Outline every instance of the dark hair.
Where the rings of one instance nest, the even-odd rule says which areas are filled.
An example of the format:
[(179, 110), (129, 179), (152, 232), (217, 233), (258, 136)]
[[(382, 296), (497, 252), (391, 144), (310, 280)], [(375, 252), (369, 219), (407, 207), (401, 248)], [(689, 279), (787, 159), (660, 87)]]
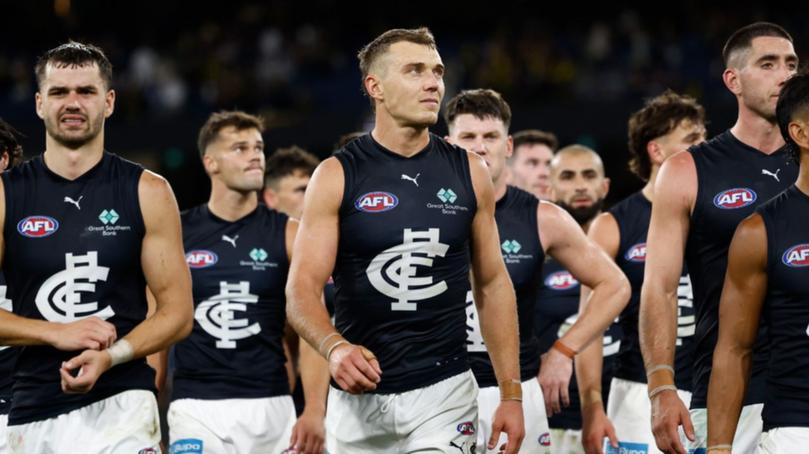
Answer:
[(340, 136), (338, 140), (335, 144), (334, 149), (337, 150), (341, 149), (347, 145), (347, 144), (355, 139), (360, 137), (366, 134), (366, 132), (358, 131), (354, 131), (356, 132), (351, 132)]
[(732, 34), (726, 42), (723, 48), (722, 54), (724, 63), (726, 67), (730, 67), (730, 61), (734, 53), (741, 51), (747, 51), (752, 45), (753, 39), (760, 37), (776, 37), (783, 38), (791, 42), (793, 41), (791, 35), (782, 27), (776, 24), (768, 22), (755, 22), (739, 29)]
[(490, 89), (474, 89), (462, 91), (454, 97), (447, 103), (444, 114), (444, 118), (448, 128), (453, 123), (457, 116), (464, 114), (470, 114), (477, 118), (481, 119), (492, 118), (501, 120), (507, 130), (509, 128), (512, 116), (510, 107), (498, 92)]
[(552, 132), (548, 132), (535, 129), (530, 129), (517, 132), (513, 136), (513, 143), (514, 155), (516, 155), (518, 147), (525, 145), (546, 145), (554, 154), (558, 148), (559, 144), (558, 138)]
[(108, 90), (112, 84), (112, 65), (102, 50), (98, 47), (91, 44), (86, 44), (74, 41), (69, 42), (49, 50), (40, 56), (35, 65), (35, 73), (38, 85), (40, 89), (45, 78), (46, 65), (51, 64), (58, 68), (72, 67), (70, 68), (98, 65), (99, 73)]
[(652, 164), (647, 149), (648, 143), (653, 140), (669, 133), (674, 130), (684, 119), (696, 124), (705, 124), (705, 110), (692, 96), (680, 95), (671, 90), (666, 90), (664, 93), (648, 100), (644, 107), (631, 115), (628, 122), (628, 143), (630, 155), (629, 167), (632, 172), (644, 181), (650, 179)]
[(22, 161), (23, 151), (21, 144), (19, 142), (19, 137), (22, 134), (14, 128), (0, 117), (0, 158), (3, 153), (8, 153), (9, 159), (6, 170), (11, 168), (18, 164)]
[(300, 172), (310, 177), (319, 163), (318, 158), (311, 153), (297, 146), (292, 145), (291, 147), (278, 149), (266, 160), (265, 186), (274, 186), (284, 177)]
[(206, 150), (210, 143), (214, 141), (221, 130), (227, 127), (234, 127), (239, 131), (247, 129), (257, 129), (260, 133), (264, 133), (264, 120), (262, 117), (249, 114), (242, 111), (220, 111), (211, 115), (200, 130), (197, 143), (201, 158), (205, 154)]
[(433, 35), (427, 27), (421, 27), (416, 29), (392, 29), (385, 32), (363, 47), (358, 53), (359, 67), (361, 72), (363, 92), (367, 93), (365, 86), (364, 81), (375, 61), (388, 50), (391, 45), (403, 41), (423, 45), (435, 49), (436, 45)]
[(809, 73), (805, 70), (787, 80), (780, 92), (777, 103), (776, 110), (776, 116), (781, 133), (786, 143), (788, 152), (796, 162), (800, 162), (800, 147), (794, 142), (789, 134), (789, 123), (794, 120), (797, 115), (806, 115), (809, 107)]

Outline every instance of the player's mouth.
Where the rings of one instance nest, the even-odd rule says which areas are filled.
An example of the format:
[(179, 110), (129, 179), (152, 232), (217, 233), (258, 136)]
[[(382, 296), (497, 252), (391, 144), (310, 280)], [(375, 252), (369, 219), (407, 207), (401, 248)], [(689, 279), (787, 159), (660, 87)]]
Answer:
[(438, 107), (439, 103), (437, 99), (434, 99), (430, 98), (428, 99), (424, 99), (420, 100), (421, 103), (432, 107)]
[(581, 207), (587, 207), (593, 204), (593, 203), (592, 199), (588, 198), (574, 198), (572, 201), (571, 206), (578, 208)]
[(86, 119), (84, 116), (76, 114), (68, 114), (60, 116), (60, 123), (69, 126), (81, 126), (86, 123)]

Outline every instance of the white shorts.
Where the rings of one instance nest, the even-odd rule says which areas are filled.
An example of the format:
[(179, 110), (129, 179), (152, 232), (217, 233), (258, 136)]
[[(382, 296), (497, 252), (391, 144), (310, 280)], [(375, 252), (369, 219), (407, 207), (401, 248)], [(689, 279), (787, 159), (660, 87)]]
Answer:
[[(551, 450), (551, 440), (541, 387), (537, 379), (533, 378), (522, 383), (523, 406), (525, 426), (525, 436), (519, 452), (523, 454), (549, 454)], [(499, 446), (506, 442), (506, 434), (502, 434), (494, 450), (488, 450), (486, 445), (491, 434), (492, 420), (496, 409), (500, 402), (500, 392), (497, 386), (481, 388), (478, 397), (479, 424), (477, 434), (477, 454), (499, 453)]]
[(155, 454), (160, 453), (160, 432), (157, 403), (153, 393), (145, 390), (129, 390), (72, 411), (47, 419), (8, 427), (8, 440), (10, 452), (22, 454), (67, 454), (124, 453)]
[(293, 401), (289, 395), (264, 398), (222, 399), (213, 400), (191, 399), (178, 399), (171, 403), (167, 415), (170, 443), (170, 454), (236, 454), (281, 453), (288, 448), (292, 431), (296, 418)]
[[(763, 426), (763, 422), (761, 417), (763, 404), (754, 404), (752, 405), (743, 406), (741, 412), (733, 442), (733, 452), (743, 453), (746, 454), (755, 452), (761, 437)], [(707, 409), (691, 409), (691, 418), (695, 431), (695, 442), (688, 442), (688, 448), (690, 453), (699, 454), (704, 451), (707, 446)], [(699, 451), (700, 447), (704, 450)]]
[[(615, 429), (619, 444), (619, 452), (621, 447), (630, 450), (652, 454), (661, 453), (657, 448), (651, 425), (651, 404), (648, 397), (647, 384), (616, 378), (612, 378), (608, 402), (607, 414)], [(677, 394), (688, 409), (691, 399), (691, 392), (678, 390)], [(608, 445), (605, 438), (605, 451), (610, 452)], [(684, 443), (686, 439), (681, 429), (681, 439)]]
[(9, 447), (7, 442), (8, 438), (7, 428), (8, 414), (0, 415), (0, 454), (6, 454), (10, 453)]
[[(809, 445), (809, 428), (805, 427), (778, 427), (763, 433), (760, 440), (758, 453), (765, 454), (796, 453), (806, 452)], [(734, 451), (736, 450), (734, 445)]]
[(478, 388), (471, 372), (467, 371), (434, 384), (402, 393), (353, 395), (331, 387), (329, 391), (326, 420), (327, 451), (331, 454), (396, 453), (401, 454), (416, 452), (420, 454), (454, 453), (471, 453), (474, 449), (478, 417), (477, 402)]
[(553, 454), (584, 454), (584, 451), (581, 438), (581, 430), (567, 429), (557, 429), (550, 429), (553, 447)]

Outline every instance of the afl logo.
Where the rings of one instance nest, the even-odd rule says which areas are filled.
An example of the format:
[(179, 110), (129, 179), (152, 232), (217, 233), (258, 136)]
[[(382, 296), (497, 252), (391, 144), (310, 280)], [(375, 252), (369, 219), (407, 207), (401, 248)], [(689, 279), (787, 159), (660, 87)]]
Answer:
[(473, 422), (463, 422), (459, 424), (458, 423), (457, 430), (461, 435), (474, 435), (476, 432), (475, 427)]
[(809, 266), (809, 244), (801, 244), (792, 247), (785, 252), (782, 257), (782, 260), (784, 264), (790, 267), (797, 268), (805, 267)]
[(638, 262), (640, 263), (645, 262), (646, 254), (646, 243), (640, 243), (636, 244), (629, 248), (625, 254), (625, 260), (632, 262)]
[(551, 446), (551, 438), (550, 434), (546, 432), (541, 435), (538, 439), (538, 443), (542, 446)]
[(719, 193), (714, 197), (713, 202), (716, 207), (723, 209), (735, 209), (745, 207), (750, 205), (756, 201), (757, 197), (756, 193), (752, 190), (747, 188), (734, 188)]
[(56, 232), (59, 227), (59, 223), (53, 217), (37, 215), (27, 217), (21, 220), (17, 225), (18, 232), (24, 236), (34, 238), (40, 238), (48, 236)]
[(578, 282), (569, 272), (565, 271), (561, 271), (550, 274), (545, 280), (545, 285), (549, 288), (555, 290), (566, 290), (578, 286)]
[(396, 196), (387, 192), (371, 192), (363, 195), (355, 201), (355, 207), (361, 211), (373, 213), (388, 211), (396, 207), (399, 202)]
[(205, 250), (193, 250), (185, 254), (186, 261), (190, 268), (198, 269), (212, 266), (218, 262), (218, 256), (213, 252)]

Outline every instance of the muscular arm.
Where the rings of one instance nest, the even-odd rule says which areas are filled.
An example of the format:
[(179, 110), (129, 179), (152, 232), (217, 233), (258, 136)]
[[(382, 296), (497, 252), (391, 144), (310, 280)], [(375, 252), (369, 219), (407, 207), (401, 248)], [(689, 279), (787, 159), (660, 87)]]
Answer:
[(362, 391), (375, 389), (381, 372), (376, 361), (367, 349), (349, 344), (338, 334), (321, 299), (323, 288), (333, 270), (336, 258), (339, 236), (339, 211), (344, 189), (344, 179), (341, 164), (333, 157), (322, 162), (312, 176), (305, 195), (303, 213), (295, 242), (286, 289), (287, 304), (286, 308), (288, 321), (300, 336), (322, 355), (326, 355), (336, 343), (341, 342), (328, 358), (330, 372), (340, 387), (347, 391), (357, 393)]
[(760, 215), (754, 214), (738, 225), (729, 249), (728, 266), (719, 307), (719, 328), (718, 339), (713, 358), (713, 366), (708, 393), (708, 445), (732, 444), (751, 370), (753, 348), (758, 330), (760, 317), (767, 289), (767, 248), (766, 227)]
[[(647, 253), (639, 312), (639, 332), (640, 344), (646, 370), (661, 366), (673, 367), (675, 352), (677, 328), (677, 293), (683, 262), (683, 255), (690, 224), (690, 215), (696, 199), (697, 189), (696, 169), (691, 153), (681, 152), (666, 160), (660, 169), (655, 186), (655, 195), (647, 241)], [(682, 425), (688, 438), (693, 439), (693, 430), (688, 411), (673, 390), (674, 378), (670, 371), (659, 369), (648, 377), (649, 390), (663, 390), (652, 398), (652, 426), (658, 448), (665, 452), (686, 453), (677, 432), (677, 426)]]

